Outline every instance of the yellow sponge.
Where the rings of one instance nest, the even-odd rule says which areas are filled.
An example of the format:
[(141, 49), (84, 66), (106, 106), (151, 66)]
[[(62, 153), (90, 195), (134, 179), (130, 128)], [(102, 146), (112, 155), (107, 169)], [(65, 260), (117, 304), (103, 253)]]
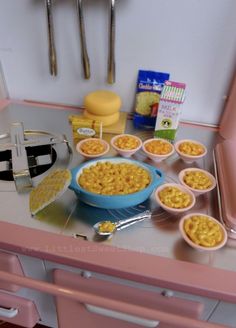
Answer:
[(116, 112), (116, 113), (110, 115), (102, 116), (92, 114), (86, 110), (85, 109), (84, 113), (83, 113), (85, 117), (90, 119), (91, 120), (102, 122), (102, 123), (104, 127), (107, 126), (114, 124), (114, 123), (118, 122), (120, 116), (120, 112)]
[(89, 113), (97, 115), (102, 116), (110, 115), (116, 113), (120, 110), (122, 102), (121, 103), (121, 98), (115, 93), (111, 91), (101, 90), (99, 90), (88, 94), (84, 99), (84, 104), (85, 108)]

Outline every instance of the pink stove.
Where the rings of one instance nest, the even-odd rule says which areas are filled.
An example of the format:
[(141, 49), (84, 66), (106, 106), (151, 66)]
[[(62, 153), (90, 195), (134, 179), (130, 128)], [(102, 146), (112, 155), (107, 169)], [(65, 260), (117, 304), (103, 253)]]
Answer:
[[(107, 210), (95, 208), (83, 203), (69, 190), (58, 200), (33, 219), (29, 213), (28, 193), (29, 187), (36, 185), (53, 167), (64, 167), (71, 168), (81, 163), (82, 159), (75, 151), (68, 117), (71, 112), (75, 113), (79, 109), (53, 108), (31, 104), (9, 102), (0, 112), (1, 155), (0, 160), (0, 189), (1, 201), (0, 216), (0, 282), (9, 286), (19, 286), (20, 288), (4, 292), (33, 302), (31, 322), (21, 321), (23, 326), (31, 327), (33, 322), (38, 321), (53, 328), (62, 327), (76, 328), (80, 319), (87, 328), (98, 327), (100, 322), (103, 326), (126, 327), (175, 327), (223, 327), (218, 313), (226, 313), (222, 308), (236, 302), (235, 271), (236, 256), (234, 239), (230, 239), (228, 243), (223, 249), (216, 252), (198, 252), (190, 248), (182, 239), (178, 229), (179, 218), (166, 213), (155, 203), (153, 195), (148, 201), (134, 207), (116, 210)], [(212, 152), (216, 145), (223, 141), (216, 128), (194, 124), (182, 123), (177, 138), (191, 137), (203, 142), (207, 145), (209, 155), (195, 165), (200, 168), (204, 168), (214, 173), (214, 164)], [(119, 233), (109, 240), (96, 240), (92, 225), (103, 217), (115, 220), (129, 217), (147, 209), (153, 211), (151, 220), (138, 224)], [(218, 217), (218, 194), (217, 190), (207, 195), (200, 196), (194, 209)], [(177, 172), (187, 166), (175, 154), (166, 161), (156, 165), (166, 173), (166, 181), (177, 182)], [(3, 266), (1, 260), (1, 252), (10, 256), (15, 256), (19, 265), (17, 271), (8, 264)], [(130, 120), (127, 124), (128, 132), (137, 134), (144, 140), (150, 136), (150, 132), (135, 131)], [(135, 160), (148, 161), (141, 150), (135, 156)], [(226, 316), (232, 323), (235, 311)], [(19, 322), (14, 311), (15, 319), (7, 318), (8, 322)], [(15, 174), (23, 171), (23, 181)], [(11, 314), (18, 304), (16, 298)]]

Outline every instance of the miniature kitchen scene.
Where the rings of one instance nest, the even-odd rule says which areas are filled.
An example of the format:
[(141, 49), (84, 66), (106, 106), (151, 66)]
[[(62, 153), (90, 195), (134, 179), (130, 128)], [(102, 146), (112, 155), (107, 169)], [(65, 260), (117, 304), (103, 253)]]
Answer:
[(93, 328), (102, 327), (128, 328), (149, 327), (172, 328), (199, 328), (236, 327), (236, 147), (236, 4), (235, 0), (9, 0), (0, 2), (0, 265), (0, 326), (5, 327)]

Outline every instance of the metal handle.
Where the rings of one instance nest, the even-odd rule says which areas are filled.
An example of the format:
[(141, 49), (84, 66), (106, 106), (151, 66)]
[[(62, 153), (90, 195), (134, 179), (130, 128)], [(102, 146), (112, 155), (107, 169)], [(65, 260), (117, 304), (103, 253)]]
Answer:
[(120, 230), (129, 226), (137, 222), (139, 222), (145, 219), (150, 218), (151, 218), (151, 211), (148, 210), (144, 212), (130, 218), (118, 221), (116, 224), (116, 229), (119, 230)]
[(115, 83), (115, 0), (111, 0), (110, 5), (110, 26), (109, 45), (108, 64), (108, 74), (107, 81), (110, 85), (111, 84)]
[(52, 0), (46, 0), (47, 16), (48, 35), (49, 51), (49, 55), (50, 73), (51, 75), (56, 76), (57, 74), (57, 62), (55, 45), (54, 38), (53, 20), (52, 7)]
[(15, 145), (15, 147), (11, 149), (12, 161), (12, 168), (14, 180), (16, 187), (17, 192), (21, 193), (22, 192), (29, 191), (32, 187), (32, 182), (30, 174), (28, 162), (26, 149), (23, 145), (24, 139), (24, 130), (23, 123), (19, 122), (15, 122), (17, 123), (12, 123), (10, 133), (11, 139), (11, 143)]
[(82, 61), (84, 73), (84, 77), (85, 79), (89, 79), (90, 77), (90, 63), (88, 55), (86, 41), (85, 28), (83, 14), (82, 0), (77, 0), (77, 8), (79, 20), (80, 33), (81, 47)]
[(93, 313), (99, 314), (100, 315), (109, 317), (115, 319), (126, 321), (137, 325), (141, 325), (143, 327), (154, 328), (158, 327), (158, 326), (160, 322), (156, 320), (151, 320), (143, 318), (139, 316), (137, 316), (131, 315), (116, 311), (111, 310), (104, 308), (94, 306), (89, 304), (85, 304), (87, 310)]

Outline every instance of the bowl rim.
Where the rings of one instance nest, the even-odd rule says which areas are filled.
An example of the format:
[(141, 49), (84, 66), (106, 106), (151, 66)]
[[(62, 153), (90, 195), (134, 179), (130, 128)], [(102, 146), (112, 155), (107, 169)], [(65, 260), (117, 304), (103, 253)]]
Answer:
[[(117, 151), (119, 152), (128, 153), (134, 153), (139, 150), (142, 146), (143, 142), (142, 142), (141, 138), (135, 135), (127, 133), (122, 133), (124, 134), (119, 134), (112, 137), (110, 141), (111, 146)], [(139, 141), (139, 145), (136, 148), (132, 149), (124, 149), (120, 148), (115, 145), (115, 140), (123, 136), (129, 136), (134, 138)]]
[[(176, 213), (181, 213), (185, 212), (189, 210), (194, 206), (196, 202), (196, 198), (193, 192), (181, 184), (179, 183), (164, 183), (157, 187), (155, 191), (155, 198), (158, 203), (162, 208), (166, 210), (178, 214)], [(178, 209), (169, 207), (161, 202), (160, 198), (159, 197), (158, 192), (168, 186), (173, 186), (178, 188), (187, 193), (192, 197), (192, 201), (190, 205), (184, 208)]]
[[(208, 192), (212, 190), (216, 187), (216, 178), (209, 172), (203, 169), (198, 168), (194, 167), (190, 167), (192, 168), (187, 168), (183, 169), (179, 172), (178, 176), (180, 183), (184, 185), (185, 187), (189, 188), (192, 192), (199, 193), (203, 193)], [(189, 186), (185, 183), (183, 179), (184, 177), (185, 172), (187, 172), (188, 171), (199, 171), (204, 173), (210, 178), (212, 182), (212, 186), (206, 189), (196, 189)]]
[[(74, 179), (75, 180), (77, 180), (73, 183), (78, 186), (78, 190), (76, 190), (76, 191), (80, 192), (81, 191), (87, 195), (94, 196), (98, 197), (100, 199), (104, 198), (104, 197), (108, 199), (109, 198), (114, 199), (114, 197), (119, 198), (122, 200), (124, 197), (131, 196), (135, 196), (147, 190), (149, 189), (147, 188), (152, 188), (152, 186), (155, 182), (155, 175), (156, 171), (160, 172), (163, 176), (160, 176), (160, 180), (164, 178), (164, 172), (155, 167), (145, 163), (135, 160), (127, 158), (121, 157), (104, 157), (102, 158), (98, 158), (92, 159), (89, 161), (84, 162), (78, 166), (73, 168), (71, 171), (72, 171), (72, 183)], [(92, 166), (95, 163), (100, 161), (104, 162), (111, 161), (120, 162), (118, 161), (124, 162), (128, 162), (133, 163), (147, 170), (150, 175), (151, 180), (148, 186), (145, 188), (141, 190), (134, 193), (122, 195), (108, 195), (98, 194), (88, 191), (85, 189), (81, 187), (77, 181), (79, 176), (84, 168)], [(71, 188), (72, 189), (75, 191), (75, 189)]]
[[(160, 158), (165, 158), (171, 156), (175, 151), (174, 145), (170, 142), (167, 140), (163, 138), (157, 138), (153, 137), (155, 138), (151, 138), (144, 140), (146, 141), (143, 141), (142, 145), (142, 149), (149, 157), (149, 155), (157, 158), (159, 157)], [(171, 146), (171, 151), (169, 153), (165, 154), (156, 154), (152, 153), (145, 149), (145, 145), (149, 142), (153, 141), (154, 140), (160, 140), (165, 142)]]
[[(110, 146), (108, 142), (106, 140), (99, 138), (95, 138), (91, 137), (93, 138), (86, 138), (79, 141), (76, 145), (76, 151), (82, 155), (83, 156), (89, 158), (94, 158), (99, 157), (104, 155), (110, 150)], [(99, 141), (105, 145), (105, 150), (103, 152), (96, 154), (87, 154), (82, 151), (80, 147), (81, 147), (81, 145), (88, 141), (96, 141), (94, 140)]]
[[(204, 157), (207, 153), (207, 147), (201, 142), (197, 140), (193, 139), (180, 139), (174, 143), (174, 147), (177, 153), (181, 156), (192, 159), (196, 159)], [(204, 153), (203, 153), (199, 155), (194, 155), (186, 154), (180, 151), (179, 149), (179, 145), (184, 142), (190, 142), (201, 145), (204, 149)]]
[[(215, 218), (207, 214), (198, 212), (194, 212), (187, 214), (182, 217), (179, 222), (179, 230), (183, 238), (189, 245), (195, 249), (200, 250), (207, 251), (211, 251), (216, 250), (221, 248), (226, 244), (228, 239), (228, 235), (226, 230), (220, 221), (219, 221)], [(183, 225), (185, 220), (190, 217), (193, 216), (198, 216), (196, 215), (205, 216), (217, 223), (221, 228), (223, 232), (223, 239), (221, 243), (216, 246), (210, 247), (206, 247), (199, 245), (196, 244), (189, 238), (184, 230)]]

